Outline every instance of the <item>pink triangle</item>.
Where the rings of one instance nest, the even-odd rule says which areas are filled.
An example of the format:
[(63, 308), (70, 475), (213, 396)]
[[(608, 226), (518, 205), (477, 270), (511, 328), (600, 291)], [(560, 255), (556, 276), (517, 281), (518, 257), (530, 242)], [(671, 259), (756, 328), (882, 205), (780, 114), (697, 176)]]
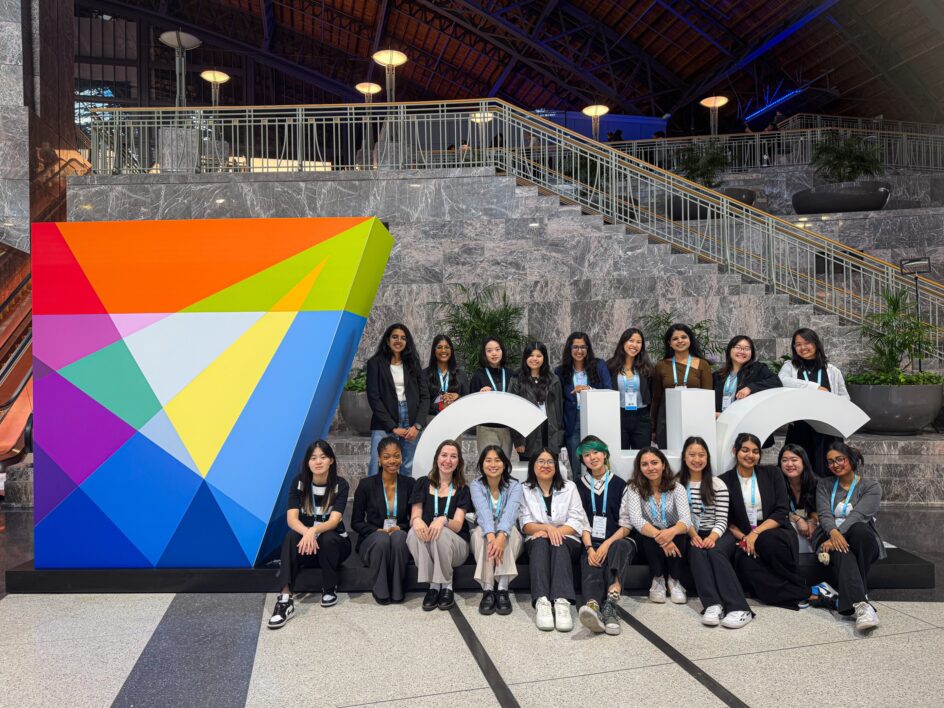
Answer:
[(136, 313), (132, 314), (112, 314), (111, 318), (123, 338), (125, 338), (138, 331), (168, 316), (173, 313)]
[(46, 365), (58, 370), (121, 339), (121, 335), (108, 314), (44, 315), (33, 314), (33, 346), (36, 357), (41, 359)]

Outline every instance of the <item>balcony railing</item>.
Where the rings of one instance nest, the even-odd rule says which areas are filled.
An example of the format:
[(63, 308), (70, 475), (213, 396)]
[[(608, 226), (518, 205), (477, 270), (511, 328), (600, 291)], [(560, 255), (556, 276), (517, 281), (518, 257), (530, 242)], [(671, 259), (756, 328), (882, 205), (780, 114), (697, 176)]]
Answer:
[(878, 130), (888, 132), (912, 133), (938, 135), (944, 135), (944, 124), (936, 123), (906, 121), (886, 120), (882, 118), (869, 118), (803, 113), (798, 113), (778, 123), (780, 129), (787, 130), (817, 128), (839, 128), (869, 130)]

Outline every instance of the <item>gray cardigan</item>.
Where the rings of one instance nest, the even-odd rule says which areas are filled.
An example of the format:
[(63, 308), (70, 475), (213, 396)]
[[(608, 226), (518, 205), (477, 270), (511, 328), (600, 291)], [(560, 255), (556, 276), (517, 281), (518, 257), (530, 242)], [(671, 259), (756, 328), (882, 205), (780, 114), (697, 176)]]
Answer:
[[(884, 559), (887, 555), (881, 536), (876, 528), (875, 515), (879, 512), (882, 495), (882, 489), (880, 483), (873, 479), (861, 475), (849, 501), (852, 507), (842, 526), (847, 529), (855, 523), (866, 523), (878, 539), (880, 550), (879, 559)], [(816, 505), (820, 523), (812, 546), (816, 548), (827, 539), (830, 532), (837, 528), (835, 520), (834, 509), (830, 507), (836, 477), (822, 478), (817, 485), (816, 496)], [(839, 487), (836, 494), (836, 501), (845, 500), (847, 491)]]

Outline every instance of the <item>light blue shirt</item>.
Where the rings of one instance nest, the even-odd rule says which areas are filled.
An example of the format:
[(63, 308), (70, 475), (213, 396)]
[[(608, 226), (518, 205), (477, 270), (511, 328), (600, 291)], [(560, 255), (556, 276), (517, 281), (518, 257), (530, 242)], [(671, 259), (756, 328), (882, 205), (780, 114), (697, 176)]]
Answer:
[(518, 512), (522, 497), (522, 485), (516, 480), (512, 479), (507, 488), (502, 490), (503, 497), (501, 514), (496, 529), (493, 517), (493, 500), (490, 500), (491, 493), (485, 480), (481, 477), (471, 482), (470, 489), (476, 516), (476, 523), (482, 529), (483, 535), (500, 531), (510, 534), (518, 516)]

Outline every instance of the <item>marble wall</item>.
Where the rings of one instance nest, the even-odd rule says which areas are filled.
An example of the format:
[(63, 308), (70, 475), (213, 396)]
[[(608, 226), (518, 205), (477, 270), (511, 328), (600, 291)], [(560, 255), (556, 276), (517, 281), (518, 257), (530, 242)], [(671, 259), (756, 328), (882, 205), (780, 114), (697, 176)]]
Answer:
[(28, 150), (29, 116), (24, 93), (24, 49), (21, 7), (21, 0), (0, 0), (0, 242), (20, 248), (28, 243), (29, 219), (29, 191)]

